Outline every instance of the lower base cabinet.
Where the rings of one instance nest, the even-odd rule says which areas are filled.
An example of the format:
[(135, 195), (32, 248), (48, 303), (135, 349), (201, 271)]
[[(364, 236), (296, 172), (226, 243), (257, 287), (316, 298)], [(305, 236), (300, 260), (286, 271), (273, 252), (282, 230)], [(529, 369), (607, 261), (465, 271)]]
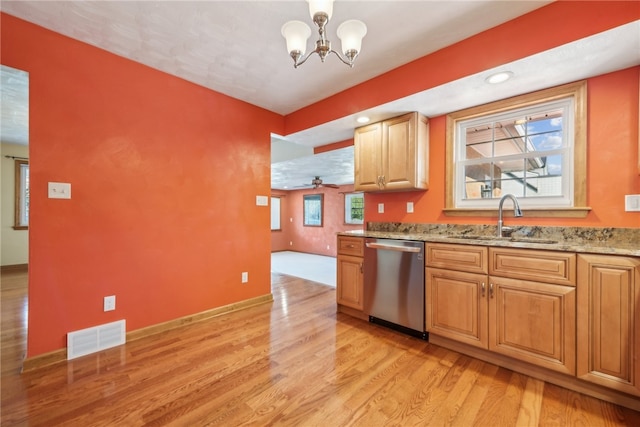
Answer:
[(426, 326), (431, 342), (562, 386), (640, 411), (640, 275), (640, 257), (543, 251), (432, 243), (426, 248)]
[(442, 269), (426, 268), (427, 300), (427, 319), (426, 326), (429, 333), (449, 338), (476, 347), (485, 349), (526, 362), (571, 375), (575, 375), (575, 299), (576, 291), (574, 287), (525, 281)]
[(363, 259), (359, 257), (339, 255), (337, 259), (337, 284), (336, 288), (337, 296), (337, 303), (349, 307), (359, 310), (363, 310)]
[[(428, 332), (559, 372), (575, 375), (575, 285), (575, 275), (568, 270), (575, 270), (574, 258), (551, 252), (521, 250), (484, 248), (462, 245), (433, 244), (427, 245), (426, 278), (426, 325)], [(534, 270), (543, 280), (552, 274), (549, 280), (569, 284), (568, 286), (531, 281), (517, 278), (521, 270), (524, 276)], [(564, 270), (561, 278), (555, 277)], [(567, 269), (557, 267), (569, 265)], [(481, 274), (476, 271), (482, 271), (489, 274)]]
[(597, 255), (578, 255), (578, 338), (577, 375), (580, 379), (640, 397), (640, 258)]
[(363, 264), (364, 248), (364, 238), (360, 237), (345, 236), (339, 235), (337, 241), (337, 263), (336, 298), (338, 311), (357, 317), (364, 319), (369, 318), (363, 313), (364, 303)]

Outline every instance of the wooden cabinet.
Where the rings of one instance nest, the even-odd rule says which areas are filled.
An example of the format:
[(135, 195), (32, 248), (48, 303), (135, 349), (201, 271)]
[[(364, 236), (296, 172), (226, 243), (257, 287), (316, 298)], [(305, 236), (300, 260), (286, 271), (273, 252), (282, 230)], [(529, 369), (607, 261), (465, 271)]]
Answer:
[(383, 191), (424, 190), (428, 188), (429, 139), (427, 119), (415, 112), (392, 119), (355, 129), (354, 142), (355, 178), (355, 191)]
[(427, 267), (425, 276), (426, 282), (426, 329), (429, 333), (438, 335), (481, 348), (488, 348), (488, 309), (487, 300), (485, 295), (486, 291), (487, 276), (485, 275)]
[(358, 237), (338, 236), (338, 244), (336, 294), (338, 308), (347, 307), (362, 312), (363, 308), (363, 270), (364, 238)]
[(630, 257), (580, 254), (578, 258), (578, 279), (577, 376), (583, 380), (640, 397), (640, 258)]
[[(575, 265), (575, 254), (555, 252), (440, 244), (428, 244), (426, 252), (426, 305), (427, 309), (426, 324), (428, 333), (437, 335), (567, 374), (575, 374), (575, 320), (576, 316)], [(536, 277), (539, 281), (527, 280)]]
[(448, 244), (426, 244), (425, 254), (427, 267), (425, 271), (426, 295), (426, 329), (429, 333), (438, 335), (481, 348), (488, 348), (488, 308), (485, 296), (487, 281), (487, 256), (488, 252), (486, 247)]
[(565, 286), (490, 276), (488, 293), (489, 311), (489, 350), (533, 364), (571, 375), (575, 375), (576, 305), (576, 289), (572, 286)]

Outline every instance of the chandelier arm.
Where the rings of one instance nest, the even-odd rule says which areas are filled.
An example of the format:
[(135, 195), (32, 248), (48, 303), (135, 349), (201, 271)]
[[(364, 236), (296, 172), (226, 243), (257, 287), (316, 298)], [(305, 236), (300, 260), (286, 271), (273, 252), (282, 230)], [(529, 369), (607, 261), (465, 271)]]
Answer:
[(313, 53), (316, 53), (315, 49), (314, 51), (311, 51), (305, 56), (301, 58), (303, 59), (295, 61), (297, 60), (294, 59), (294, 68), (296, 68), (299, 66), (300, 66), (306, 62)]
[(329, 53), (334, 53), (343, 63), (347, 65), (351, 68), (353, 68), (354, 64), (354, 63), (345, 59), (336, 51), (332, 49), (332, 50), (329, 51)]

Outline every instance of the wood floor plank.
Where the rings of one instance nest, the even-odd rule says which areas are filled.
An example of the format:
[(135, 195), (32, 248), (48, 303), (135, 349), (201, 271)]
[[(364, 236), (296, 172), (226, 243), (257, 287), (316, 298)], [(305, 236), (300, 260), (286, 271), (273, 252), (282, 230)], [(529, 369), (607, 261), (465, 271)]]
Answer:
[(542, 403), (542, 399), (544, 392), (544, 382), (533, 378), (529, 378), (524, 392), (516, 423), (519, 426), (537, 426), (539, 423), (540, 415), (540, 411)]
[(335, 312), (335, 288), (279, 274), (272, 274), (273, 302), (229, 313), (143, 338), (98, 353), (22, 374), (18, 373), (26, 350), (27, 274), (2, 273), (1, 351), (2, 367), (0, 422), (2, 426), (270, 426), (437, 426), (602, 425), (623, 426), (640, 425), (640, 413), (557, 387), (443, 348), (384, 327)]

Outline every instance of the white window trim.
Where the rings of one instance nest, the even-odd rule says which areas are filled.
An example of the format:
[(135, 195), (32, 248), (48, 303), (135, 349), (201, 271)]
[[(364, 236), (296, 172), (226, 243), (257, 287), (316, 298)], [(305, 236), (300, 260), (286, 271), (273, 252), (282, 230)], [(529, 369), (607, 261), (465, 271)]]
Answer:
[[(562, 196), (536, 197), (532, 198), (522, 197), (518, 198), (521, 207), (546, 208), (564, 208), (573, 206), (573, 176), (574, 118), (573, 111), (575, 107), (573, 97), (555, 101), (542, 103), (533, 107), (519, 108), (506, 112), (485, 115), (471, 119), (458, 121), (455, 130), (455, 208), (494, 208), (497, 202), (495, 198), (489, 199), (464, 199), (465, 187), (465, 166), (475, 164), (486, 163), (489, 158), (465, 159), (466, 140), (465, 142), (466, 128), (479, 124), (495, 121), (514, 120), (521, 117), (555, 109), (562, 109), (563, 125), (562, 132), (565, 146), (559, 149), (545, 151), (544, 154), (561, 154), (563, 158), (562, 171)], [(536, 157), (533, 153), (527, 154), (523, 153), (515, 155), (502, 157), (503, 160), (520, 159), (527, 157)]]

